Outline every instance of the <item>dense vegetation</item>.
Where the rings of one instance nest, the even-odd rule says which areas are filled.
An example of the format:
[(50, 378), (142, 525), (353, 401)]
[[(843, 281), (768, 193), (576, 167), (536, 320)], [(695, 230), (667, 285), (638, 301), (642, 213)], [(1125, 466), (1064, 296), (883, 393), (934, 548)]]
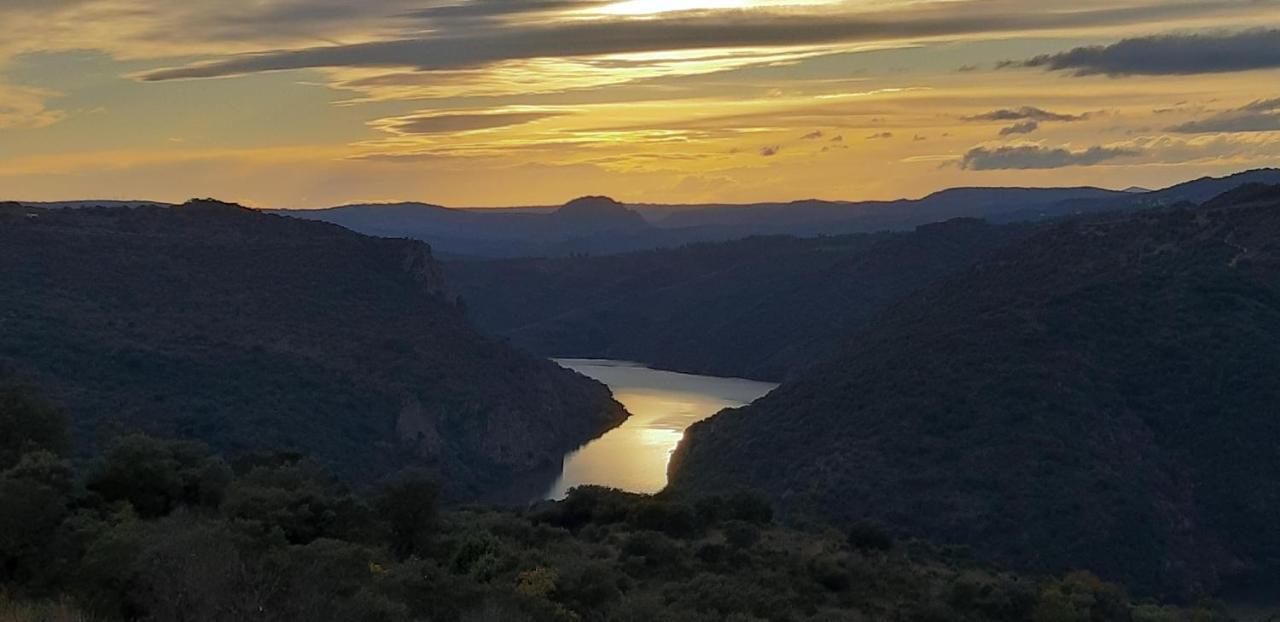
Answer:
[(512, 476), (536, 472), (553, 479), (564, 453), (618, 423), (625, 415), (603, 386), (478, 334), (470, 327), (447, 290), (431, 251), (417, 241), (371, 239), (331, 225), (266, 215), (232, 205), (204, 201), (171, 208), (157, 207), (45, 210), (0, 205), (0, 365), (45, 389), (70, 409), (76, 445), (85, 457), (104, 441), (134, 431), (202, 440), (231, 455), (288, 449), (306, 452), (349, 481), (370, 481), (411, 463), (445, 473), (459, 497), (492, 490)]
[(816, 238), (760, 237), (733, 242), (693, 245), (677, 249), (608, 256), (448, 263), (445, 268), (477, 326), (534, 352), (550, 356), (627, 359), (679, 371), (777, 381), (817, 360), (843, 335), (898, 298), (1027, 233), (1027, 226), (992, 226), (977, 220), (962, 219), (921, 227), (911, 233), (854, 235)]
[(9, 622), (134, 621), (213, 622), (578, 621), (692, 622), (735, 621), (970, 621), (1211, 622), (1226, 618), (1210, 605), (1182, 610), (1131, 601), (1121, 590), (1081, 571), (1056, 579), (1023, 579), (976, 563), (957, 550), (937, 550), (918, 542), (898, 543), (870, 524), (844, 532), (801, 532), (775, 526), (770, 505), (751, 494), (704, 498), (688, 504), (594, 488), (576, 489), (565, 502), (542, 504), (523, 511), (437, 509), (437, 484), (417, 471), (400, 472), (361, 496), (353, 494), (311, 461), (293, 454), (262, 454), (228, 464), (200, 444), (135, 436), (121, 437), (79, 473), (62, 459), (57, 410), (27, 393), (5, 392), (0, 412), (0, 621)]
[(1280, 577), (1280, 423), (1275, 407), (1280, 398), (1280, 187), (1250, 186), (1206, 204), (1069, 222), (1035, 235), (895, 305), (850, 337), (839, 353), (759, 402), (692, 427), (673, 464), (673, 487), (685, 495), (745, 487), (766, 491), (789, 515), (808, 514), (846, 524), (861, 520), (880, 520), (898, 532), (973, 546), (978, 556), (1041, 572), (1084, 566), (1145, 593), (1186, 596), (1210, 592), (1227, 582)]

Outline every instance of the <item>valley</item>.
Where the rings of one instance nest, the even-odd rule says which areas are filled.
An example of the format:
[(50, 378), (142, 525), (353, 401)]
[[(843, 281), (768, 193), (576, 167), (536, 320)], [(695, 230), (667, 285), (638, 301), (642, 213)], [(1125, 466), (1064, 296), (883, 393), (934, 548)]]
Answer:
[[(1117, 206), (1110, 195), (1073, 214), (994, 223), (966, 214), (904, 230), (816, 236), (776, 235), (593, 255), (438, 260), (420, 240), (362, 236), (344, 228), (203, 199), (183, 204), (0, 206), (4, 333), (0, 345), (0, 393), (24, 385), (49, 398), (0, 398), (0, 422), (15, 439), (0, 484), (52, 497), (52, 506), (15, 506), (0, 518), (46, 525), (19, 542), (73, 538), (69, 516), (95, 517), (86, 538), (125, 539), (150, 559), (170, 554), (127, 539), (121, 529), (164, 530), (207, 546), (268, 524), (278, 540), (236, 545), (234, 555), (309, 555), (325, 538), (393, 553), (379, 567), (405, 569), (399, 546), (455, 566), (431, 568), (480, 600), (450, 604), (556, 621), (560, 607), (613, 611), (643, 594), (710, 620), (731, 611), (770, 615), (794, 606), (752, 596), (730, 605), (714, 601), (782, 581), (792, 602), (815, 597), (830, 616), (856, 610), (919, 616), (923, 604), (976, 621), (1086, 610), (1054, 599), (1088, 594), (1098, 620), (1228, 620), (1234, 614), (1213, 595), (1237, 600), (1239, 619), (1265, 614), (1272, 605), (1256, 595), (1279, 569), (1270, 530), (1279, 437), (1267, 378), (1276, 372), (1273, 306), (1277, 186), (1245, 183), (1202, 201)], [(441, 529), (416, 544), (381, 539), (396, 517), (366, 518), (387, 485), (428, 501)], [(643, 224), (626, 206), (591, 197), (563, 214), (612, 237), (618, 217)], [(67, 435), (29, 434), (23, 410), (66, 413)], [(585, 557), (601, 555), (625, 569), (587, 597)], [(91, 581), (92, 547), (75, 553), (52, 581)], [(903, 582), (874, 598), (851, 582), (891, 577)], [(85, 473), (84, 489), (40, 478), (60, 468)], [(771, 576), (765, 559), (805, 565), (791, 580)], [(377, 580), (359, 589), (422, 612)], [(29, 550), (13, 545), (9, 572), (32, 573)], [(483, 529), (543, 534), (548, 527), (565, 531), (538, 544)], [(516, 600), (483, 587), (500, 575), (518, 585)], [(545, 570), (565, 592), (524, 592)], [(140, 492), (169, 470), (191, 482)], [(121, 605), (157, 611), (165, 605), (128, 593)], [(1150, 195), (1194, 197), (1205, 180)], [(1000, 602), (966, 597), (975, 576)], [(144, 514), (137, 524), (111, 514), (122, 503)], [(270, 597), (292, 608), (299, 593), (284, 591)], [(1194, 611), (1150, 604), (1153, 600), (1198, 605)], [(104, 480), (116, 468), (138, 484)], [(299, 485), (304, 502), (282, 492)], [(948, 592), (936, 602), (918, 590)]]
[(1279, 0), (2, 0), (0, 50), (0, 622), (1280, 622), (1280, 36)]
[(563, 500), (572, 489), (581, 486), (598, 486), (643, 494), (657, 494), (666, 487), (669, 460), (688, 427), (727, 408), (744, 406), (774, 389), (776, 385), (739, 379), (698, 376), (653, 370), (633, 363), (590, 359), (561, 359), (559, 364), (605, 384), (631, 415), (625, 423), (567, 455), (562, 473), (545, 498)]

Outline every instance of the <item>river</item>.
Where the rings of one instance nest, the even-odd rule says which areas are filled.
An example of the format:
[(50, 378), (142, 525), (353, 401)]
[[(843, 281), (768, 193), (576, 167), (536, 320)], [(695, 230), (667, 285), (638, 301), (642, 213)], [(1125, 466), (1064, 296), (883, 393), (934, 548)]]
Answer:
[(654, 370), (635, 363), (587, 359), (559, 359), (556, 363), (606, 384), (631, 415), (625, 423), (567, 456), (560, 477), (544, 498), (562, 499), (572, 487), (589, 484), (605, 486), (640, 493), (656, 493), (666, 486), (668, 461), (688, 427), (724, 409), (748, 404), (771, 391), (777, 385), (740, 379), (711, 377)]

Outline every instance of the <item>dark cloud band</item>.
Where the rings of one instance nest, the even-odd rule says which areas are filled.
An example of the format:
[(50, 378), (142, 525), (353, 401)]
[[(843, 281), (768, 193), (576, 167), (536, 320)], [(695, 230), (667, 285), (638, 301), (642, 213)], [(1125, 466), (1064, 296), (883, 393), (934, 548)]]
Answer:
[(496, 26), (485, 20), (468, 27), (442, 28), (418, 38), (275, 51), (229, 57), (209, 62), (143, 73), (142, 80), (154, 81), (220, 77), (258, 72), (331, 67), (410, 67), (424, 71), (476, 68), (504, 61), (537, 58), (598, 56), (612, 54), (720, 48), (804, 46), (915, 39), (1001, 32), (1018, 32), (1122, 24), (1233, 11), (1256, 11), (1257, 0), (1220, 0), (1123, 6), (1099, 3), (1070, 12), (1041, 11), (1020, 0), (987, 0), (914, 6), (910, 10), (845, 13), (826, 11), (801, 13), (754, 10), (703, 12), (664, 18), (575, 20), (553, 24)]
[(1028, 60), (1005, 63), (1001, 66), (1040, 68), (1050, 71), (1065, 71), (1077, 76), (1104, 75), (1115, 77), (1133, 75), (1183, 75), (1236, 72), (1280, 67), (1280, 29), (1257, 29), (1232, 33), (1198, 34), (1175, 34), (1127, 39), (1108, 46), (1081, 47), (1062, 53), (1039, 56)]
[(439, 134), (470, 131), (520, 125), (563, 115), (561, 112), (513, 112), (509, 113), (454, 113), (406, 116), (389, 120), (384, 124), (386, 129), (401, 134)]
[(1017, 145), (992, 148), (977, 147), (967, 152), (961, 163), (962, 169), (979, 171), (988, 170), (1015, 170), (1052, 169), (1076, 166), (1087, 166), (1096, 165), (1113, 159), (1142, 155), (1137, 150), (1096, 146), (1083, 150), (1075, 151), (1062, 147), (1045, 147), (1038, 145)]
[(1173, 132), (1193, 134), (1206, 133), (1265, 132), (1280, 131), (1280, 98), (1266, 100), (1260, 100), (1238, 109), (1217, 114), (1204, 119), (1189, 122), (1170, 128)]
[(1034, 107), (1024, 107), (1016, 109), (1003, 109), (963, 118), (967, 121), (1028, 121), (1047, 122), (1051, 121), (1062, 122), (1073, 122), (1087, 119), (1088, 115), (1077, 115), (1057, 113)]

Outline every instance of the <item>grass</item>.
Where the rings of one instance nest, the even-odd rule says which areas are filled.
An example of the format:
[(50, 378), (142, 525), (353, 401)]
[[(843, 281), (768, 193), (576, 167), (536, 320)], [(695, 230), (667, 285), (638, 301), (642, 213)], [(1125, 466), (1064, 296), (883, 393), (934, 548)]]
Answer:
[(39, 603), (17, 602), (12, 601), (0, 594), (0, 622), (92, 622), (92, 618), (77, 611), (71, 606), (65, 602), (43, 602)]

